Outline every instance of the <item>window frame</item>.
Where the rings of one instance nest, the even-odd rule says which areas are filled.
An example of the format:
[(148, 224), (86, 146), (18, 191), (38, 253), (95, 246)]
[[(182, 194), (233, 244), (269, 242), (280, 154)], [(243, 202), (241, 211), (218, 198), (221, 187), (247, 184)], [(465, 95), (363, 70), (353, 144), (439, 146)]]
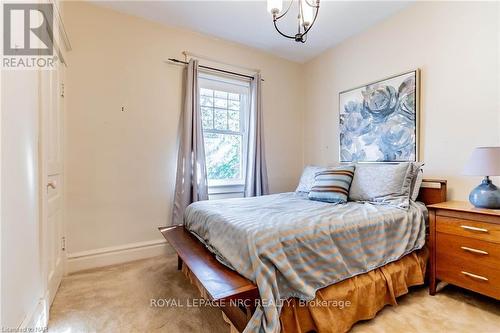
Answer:
[[(207, 89), (240, 95), (240, 114), (239, 125), (240, 131), (226, 130), (216, 129), (214, 124), (212, 129), (205, 129), (202, 125), (203, 134), (208, 133), (232, 135), (236, 135), (241, 136), (241, 169), (240, 173), (241, 177), (238, 179), (208, 179), (209, 194), (236, 194), (244, 191), (248, 153), (248, 126), (250, 110), (250, 80), (241, 80), (230, 78), (226, 76), (218, 75), (204, 71), (200, 71), (198, 75), (199, 101), (200, 114), (202, 114), (201, 109), (201, 89)], [(224, 108), (218, 108), (213, 105), (211, 110), (221, 109), (226, 111), (232, 111), (228, 107)], [(215, 100), (215, 96), (212, 98)], [(215, 118), (214, 114), (212, 117)]]

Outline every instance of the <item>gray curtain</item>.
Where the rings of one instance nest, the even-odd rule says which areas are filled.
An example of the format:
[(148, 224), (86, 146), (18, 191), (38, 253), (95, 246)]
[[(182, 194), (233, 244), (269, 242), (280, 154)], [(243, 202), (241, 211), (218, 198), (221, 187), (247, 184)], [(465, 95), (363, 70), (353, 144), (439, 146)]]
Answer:
[(198, 68), (198, 61), (192, 59), (187, 66), (185, 81), (185, 98), (181, 116), (180, 133), (176, 180), (174, 199), (172, 224), (183, 224), (183, 218), (186, 207), (193, 202), (204, 200), (208, 200), (208, 190), (207, 177), (201, 115), (199, 105)]
[(256, 74), (251, 84), (251, 105), (249, 119), (249, 128), (248, 133), (249, 137), (248, 144), (248, 154), (246, 175), (245, 188), (245, 196), (259, 196), (269, 194), (269, 189), (264, 144), (264, 136), (262, 102), (262, 82), (260, 74)]

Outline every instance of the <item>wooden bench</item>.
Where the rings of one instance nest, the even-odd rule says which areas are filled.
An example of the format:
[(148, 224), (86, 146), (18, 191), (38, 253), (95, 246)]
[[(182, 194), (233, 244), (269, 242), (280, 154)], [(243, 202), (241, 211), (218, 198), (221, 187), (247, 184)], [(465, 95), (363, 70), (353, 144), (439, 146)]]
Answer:
[(178, 269), (181, 269), (183, 263), (191, 271), (192, 275), (203, 288), (209, 299), (220, 304), (221, 309), (231, 322), (240, 332), (244, 329), (254, 310), (255, 300), (259, 298), (258, 288), (254, 283), (220, 263), (215, 257), (198, 239), (185, 229), (182, 225), (168, 227), (160, 227), (159, 229), (165, 238), (176, 251), (178, 255)]

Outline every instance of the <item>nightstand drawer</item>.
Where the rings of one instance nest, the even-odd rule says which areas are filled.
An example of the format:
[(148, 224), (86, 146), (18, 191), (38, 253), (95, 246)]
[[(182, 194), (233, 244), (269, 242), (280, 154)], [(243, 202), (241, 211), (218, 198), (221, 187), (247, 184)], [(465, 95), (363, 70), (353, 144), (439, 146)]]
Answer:
[(500, 270), (500, 245), (472, 238), (465, 237), (447, 234), (438, 232), (436, 235), (436, 252), (438, 257), (445, 255), (450, 255), (458, 258), (464, 261), (473, 261), (479, 265), (483, 265)]
[(438, 232), (450, 234), (493, 242), (500, 243), (500, 224), (488, 223), (470, 220), (443, 216), (436, 216), (436, 231)]
[(436, 258), (437, 265), (436, 270), (436, 274), (437, 278), (442, 280), (495, 298), (500, 300), (500, 268), (494, 268), (484, 265), (478, 264), (478, 261), (464, 260), (458, 256), (438, 252)]

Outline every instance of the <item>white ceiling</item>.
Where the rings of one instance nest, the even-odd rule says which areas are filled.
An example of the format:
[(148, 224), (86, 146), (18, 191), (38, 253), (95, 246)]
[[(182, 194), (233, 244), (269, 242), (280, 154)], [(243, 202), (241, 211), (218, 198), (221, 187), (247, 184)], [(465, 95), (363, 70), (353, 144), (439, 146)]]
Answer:
[[(266, 1), (93, 1), (96, 3), (126, 13), (134, 15), (171, 26), (184, 28), (254, 47), (296, 62), (306, 62), (327, 49), (381, 21), (412, 3), (414, 1), (326, 1), (322, 0), (317, 21), (309, 33), (307, 42), (303, 44), (281, 37), (274, 29), (271, 16), (267, 11)], [(296, 11), (294, 10), (285, 22), (280, 22), (288, 34), (293, 34), (296, 29)]]

